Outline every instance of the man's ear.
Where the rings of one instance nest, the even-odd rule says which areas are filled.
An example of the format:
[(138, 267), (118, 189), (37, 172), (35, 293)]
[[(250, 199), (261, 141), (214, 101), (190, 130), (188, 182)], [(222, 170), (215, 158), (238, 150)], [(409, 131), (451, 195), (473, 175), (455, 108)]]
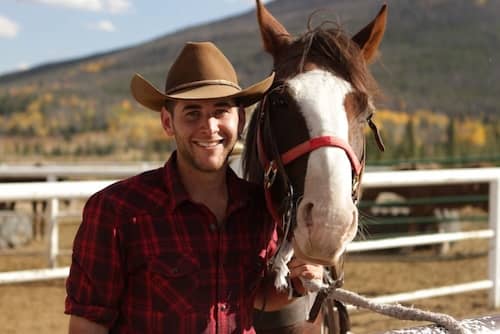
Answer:
[(168, 111), (165, 107), (162, 107), (161, 112), (161, 122), (164, 129), (167, 134), (167, 135), (172, 136), (174, 135), (173, 120), (173, 113)]
[(245, 128), (246, 118), (245, 108), (242, 106), (238, 106), (238, 114), (239, 118), (238, 127), (238, 139), (240, 139), (244, 129)]

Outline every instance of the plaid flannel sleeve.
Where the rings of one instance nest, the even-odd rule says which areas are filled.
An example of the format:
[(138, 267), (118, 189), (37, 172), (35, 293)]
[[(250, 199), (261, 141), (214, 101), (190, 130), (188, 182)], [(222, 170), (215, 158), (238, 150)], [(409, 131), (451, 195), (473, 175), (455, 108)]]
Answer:
[(120, 240), (118, 228), (119, 216), (116, 212), (116, 204), (101, 193), (97, 193), (88, 200), (83, 211), (83, 219), (74, 241), (71, 268), (66, 284), (67, 295), (65, 303), (65, 313), (79, 316), (110, 328), (118, 317), (118, 307), (124, 284), (120, 247)]

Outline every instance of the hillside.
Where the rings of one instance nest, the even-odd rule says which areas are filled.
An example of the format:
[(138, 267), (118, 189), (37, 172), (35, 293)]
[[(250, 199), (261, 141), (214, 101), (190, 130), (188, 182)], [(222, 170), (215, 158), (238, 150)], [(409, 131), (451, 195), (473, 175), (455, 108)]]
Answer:
[[(61, 154), (57, 137), (62, 137), (69, 147), (65, 150), (78, 156), (90, 146), (99, 146), (100, 154), (120, 150), (112, 136), (138, 142), (137, 149), (141, 150), (147, 144), (159, 148), (164, 140), (152, 113), (137, 113), (138, 106), (129, 94), (129, 81), (135, 71), (141, 73), (159, 87), (164, 85), (166, 71), (186, 40), (210, 40), (215, 42), (234, 63), (243, 86), (261, 79), (271, 71), (271, 59), (262, 49), (254, 10), (235, 17), (186, 29), (119, 50), (112, 50), (84, 58), (43, 65), (27, 71), (0, 76), (0, 137), (19, 136), (30, 138), (31, 142), (21, 145), (10, 143), (9, 149), (0, 147), (0, 152), (13, 152), (18, 155), (28, 151), (48, 152), (37, 143), (36, 137), (52, 138), (55, 144), (47, 150), (53, 154)], [(499, 51), (500, 47), (500, 0), (372, 0), (276, 0), (268, 4), (268, 8), (294, 34), (305, 32), (309, 15), (319, 8), (322, 10), (313, 17), (312, 26), (326, 20), (338, 22), (352, 35), (372, 19), (384, 1), (389, 7), (388, 25), (380, 51), (380, 59), (371, 67), (386, 97), (378, 103), (378, 107), (410, 114), (423, 110), (445, 114), (451, 120), (457, 120), (466, 125), (469, 116), (478, 118), (490, 127), (484, 131), (479, 124), (469, 137), (494, 145), (489, 138), (498, 137), (498, 108), (500, 104), (499, 86), (496, 79), (500, 77)], [(434, 131), (433, 136), (444, 146), (443, 131), (446, 121), (435, 130), (425, 122), (417, 124), (421, 129)], [(96, 138), (95, 132), (106, 133), (107, 144)], [(418, 130), (416, 137), (421, 137), (423, 132)], [(400, 145), (403, 135), (394, 145)], [(75, 141), (75, 134), (83, 135)]]
[[(495, 113), (500, 101), (496, 80), (500, 75), (498, 52), (500, 48), (500, 21), (496, 18), (500, 12), (500, 1), (458, 0), (429, 0), (423, 1), (393, 0), (387, 2), (390, 10), (388, 26), (382, 46), (380, 62), (372, 67), (387, 96), (386, 106), (411, 111), (420, 107), (451, 114)], [(6, 75), (0, 78), (0, 95), (4, 100), (9, 87), (35, 86), (38, 93), (51, 92), (57, 95), (76, 94), (81, 98), (96, 100), (99, 110), (106, 112), (110, 104), (128, 97), (128, 80), (135, 71), (141, 72), (162, 87), (166, 69), (185, 40), (213, 40), (226, 52), (237, 68), (243, 84), (256, 81), (271, 70), (270, 58), (262, 52), (254, 11), (240, 16), (184, 30), (129, 48), (100, 54), (86, 58), (41, 66), (25, 72)], [(325, 9), (312, 22), (318, 22), (325, 19), (340, 20), (349, 32), (355, 32), (377, 12), (381, 1), (347, 0), (338, 1), (324, 0), (277, 0), (269, 4), (269, 9), (294, 33), (304, 31), (309, 14), (316, 9)], [(13, 112), (2, 108), (0, 114)]]

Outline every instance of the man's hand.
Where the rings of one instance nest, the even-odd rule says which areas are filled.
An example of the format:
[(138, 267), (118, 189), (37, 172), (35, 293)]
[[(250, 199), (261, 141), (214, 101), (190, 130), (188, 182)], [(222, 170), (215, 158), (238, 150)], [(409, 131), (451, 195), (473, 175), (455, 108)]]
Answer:
[(311, 280), (316, 279), (321, 280), (323, 279), (324, 269), (322, 265), (309, 264), (302, 260), (294, 258), (288, 263), (288, 267), (290, 271), (291, 284), (293, 285), (293, 289), (301, 295), (305, 294), (306, 290), (304, 287), (300, 278)]
[[(271, 275), (264, 278), (260, 285), (255, 297), (254, 306), (257, 309), (265, 311), (276, 311), (291, 303), (294, 299), (289, 299), (289, 295), (288, 291), (277, 291), (274, 285), (274, 275)], [(297, 292), (301, 295), (305, 294), (306, 290), (303, 286), (300, 277), (307, 279), (317, 279), (322, 280), (324, 270), (322, 265), (307, 264), (305, 261), (297, 259), (292, 259), (288, 264), (290, 272), (291, 283)]]
[(322, 279), (324, 270), (322, 265), (309, 264), (302, 260), (294, 258), (288, 263), (288, 267), (290, 271), (290, 278), (297, 278), (301, 277), (307, 279)]

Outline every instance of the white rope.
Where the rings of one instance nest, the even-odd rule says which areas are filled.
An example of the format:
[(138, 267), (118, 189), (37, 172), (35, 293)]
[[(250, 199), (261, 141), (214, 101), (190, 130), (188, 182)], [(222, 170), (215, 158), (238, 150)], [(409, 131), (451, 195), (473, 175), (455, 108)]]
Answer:
[(336, 288), (338, 289), (329, 288), (328, 297), (359, 307), (371, 310), (378, 313), (403, 320), (426, 321), (435, 323), (447, 329), (450, 334), (466, 334), (471, 332), (463, 327), (458, 320), (446, 314), (432, 312), (410, 307), (406, 307), (399, 304), (393, 304), (377, 303), (355, 293), (344, 289)]

